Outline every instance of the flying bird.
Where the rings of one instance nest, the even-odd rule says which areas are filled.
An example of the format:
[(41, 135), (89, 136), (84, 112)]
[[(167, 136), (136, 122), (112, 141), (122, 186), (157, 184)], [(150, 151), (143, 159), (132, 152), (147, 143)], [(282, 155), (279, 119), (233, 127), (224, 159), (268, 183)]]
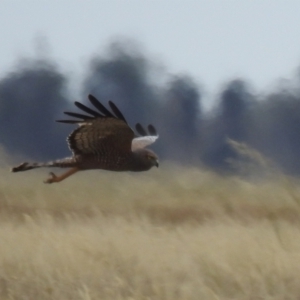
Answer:
[(63, 113), (77, 119), (69, 120), (57, 120), (57, 122), (80, 125), (68, 136), (67, 141), (69, 148), (72, 152), (72, 156), (67, 158), (52, 161), (44, 163), (31, 163), (25, 162), (16, 167), (12, 168), (11, 172), (20, 172), (42, 167), (50, 167), (71, 168), (64, 173), (58, 176), (51, 172), (49, 178), (44, 181), (44, 183), (52, 183), (59, 182), (79, 171), (94, 169), (101, 169), (113, 171), (146, 171), (154, 166), (159, 167), (158, 156), (152, 151), (145, 147), (155, 142), (158, 137), (157, 132), (153, 125), (148, 125), (147, 130), (138, 122), (135, 127), (137, 134), (131, 129), (121, 112), (113, 102), (108, 101), (111, 111), (104, 106), (93, 96), (89, 95), (89, 100), (94, 107), (94, 110), (79, 102), (75, 102), (76, 107), (85, 113), (65, 112)]

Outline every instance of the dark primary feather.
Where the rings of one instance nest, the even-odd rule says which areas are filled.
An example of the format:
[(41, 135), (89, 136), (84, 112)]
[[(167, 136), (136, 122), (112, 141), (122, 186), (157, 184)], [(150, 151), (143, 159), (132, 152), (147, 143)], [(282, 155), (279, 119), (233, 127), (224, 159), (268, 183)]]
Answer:
[(137, 132), (142, 136), (149, 136), (147, 135), (157, 136), (157, 132), (154, 126), (150, 124), (151, 125), (148, 125), (147, 129), (148, 129), (148, 133), (147, 131), (140, 123), (137, 123), (135, 127), (136, 127)]
[(149, 126), (148, 124), (148, 130), (150, 134), (150, 135), (157, 136), (157, 132), (155, 128), (151, 123)]
[(56, 122), (70, 124), (77, 124), (81, 122), (77, 120), (76, 120), (56, 120)]
[(102, 113), (107, 117), (114, 117), (112, 113), (103, 106), (93, 95), (89, 95), (88, 97), (91, 103)]
[(95, 117), (103, 117), (103, 115), (102, 115), (97, 112), (93, 110), (81, 103), (76, 101), (75, 104), (78, 108), (84, 111), (89, 114), (93, 115)]
[(116, 116), (118, 118), (122, 120), (127, 124), (127, 122), (125, 118), (121, 112), (117, 107), (112, 101), (109, 101), (109, 104), (112, 110)]
[(92, 119), (93, 119), (93, 117), (77, 113), (69, 112), (65, 112), (63, 113), (69, 116), (75, 117), (83, 120)]
[[(89, 94), (89, 99), (94, 106), (100, 111), (98, 112), (77, 101), (76, 100), (75, 104), (78, 108), (91, 115), (93, 116), (91, 116), (78, 113), (70, 112), (64, 112), (66, 115), (77, 118), (82, 119), (81, 121), (90, 120), (96, 118), (103, 118), (107, 117), (110, 118), (119, 119), (123, 121), (127, 124), (125, 117), (123, 115), (117, 107), (112, 101), (108, 101), (111, 108), (115, 115), (114, 115), (99, 102), (94, 96), (90, 95)], [(80, 121), (72, 120), (57, 120), (57, 122), (73, 124), (78, 122)]]
[(137, 123), (135, 127), (136, 127), (137, 132), (142, 136), (147, 136), (147, 132), (146, 131), (140, 123)]

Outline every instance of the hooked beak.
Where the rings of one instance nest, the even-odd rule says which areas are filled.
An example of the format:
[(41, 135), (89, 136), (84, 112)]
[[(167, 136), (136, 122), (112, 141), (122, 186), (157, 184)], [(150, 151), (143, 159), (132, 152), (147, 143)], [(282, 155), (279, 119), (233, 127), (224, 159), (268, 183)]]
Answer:
[(157, 159), (155, 165), (158, 169), (159, 165), (159, 161)]

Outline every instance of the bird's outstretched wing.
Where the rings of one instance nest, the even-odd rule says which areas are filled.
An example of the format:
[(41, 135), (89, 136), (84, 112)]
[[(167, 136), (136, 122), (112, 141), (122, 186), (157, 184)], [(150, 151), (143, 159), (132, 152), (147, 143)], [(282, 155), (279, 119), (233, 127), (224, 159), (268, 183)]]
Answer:
[(93, 96), (89, 94), (88, 98), (91, 103), (97, 110), (92, 109), (79, 102), (75, 102), (76, 107), (82, 110), (86, 114), (70, 112), (63, 112), (67, 115), (79, 119), (77, 120), (57, 120), (57, 122), (72, 124), (77, 124), (80, 126), (70, 134), (67, 139), (70, 150), (75, 154), (87, 154), (101, 155), (102, 153), (110, 151), (125, 152), (133, 151), (140, 148), (143, 148), (155, 142), (158, 137), (156, 130), (153, 125), (148, 125), (148, 131), (143, 128), (141, 124), (137, 123), (136, 125), (136, 129), (139, 135), (134, 134), (133, 130), (128, 125), (122, 113), (112, 101), (109, 101), (109, 105), (112, 111), (110, 111), (104, 106)]
[(100, 155), (105, 152), (111, 151), (116, 152), (127, 152), (131, 151), (131, 144), (134, 137), (134, 133), (127, 123), (123, 115), (113, 102), (109, 101), (109, 105), (112, 111), (111, 112), (105, 107), (93, 96), (89, 95), (89, 99), (91, 103), (97, 110), (92, 109), (79, 102), (75, 102), (75, 105), (87, 114), (68, 112), (64, 112), (65, 114), (80, 119), (78, 120), (58, 120), (58, 122), (73, 124), (77, 124), (80, 126), (71, 133), (67, 139), (69, 147), (73, 154)]
[(147, 130), (143, 128), (141, 124), (137, 123), (136, 126), (136, 128), (137, 132), (142, 136), (138, 136), (136, 137), (132, 140), (132, 151), (136, 150), (137, 149), (144, 148), (149, 145), (155, 142), (158, 138), (159, 137), (155, 128), (153, 125), (148, 125), (148, 133)]

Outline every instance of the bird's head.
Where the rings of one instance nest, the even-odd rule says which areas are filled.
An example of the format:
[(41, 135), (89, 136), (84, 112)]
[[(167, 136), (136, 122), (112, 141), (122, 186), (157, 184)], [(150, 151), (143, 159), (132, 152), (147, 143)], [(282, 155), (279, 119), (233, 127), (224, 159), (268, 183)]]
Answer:
[(152, 151), (151, 150), (142, 148), (143, 149), (138, 149), (132, 152), (133, 154), (134, 162), (132, 171), (144, 171), (148, 170), (154, 166), (159, 167), (159, 163), (158, 156)]

